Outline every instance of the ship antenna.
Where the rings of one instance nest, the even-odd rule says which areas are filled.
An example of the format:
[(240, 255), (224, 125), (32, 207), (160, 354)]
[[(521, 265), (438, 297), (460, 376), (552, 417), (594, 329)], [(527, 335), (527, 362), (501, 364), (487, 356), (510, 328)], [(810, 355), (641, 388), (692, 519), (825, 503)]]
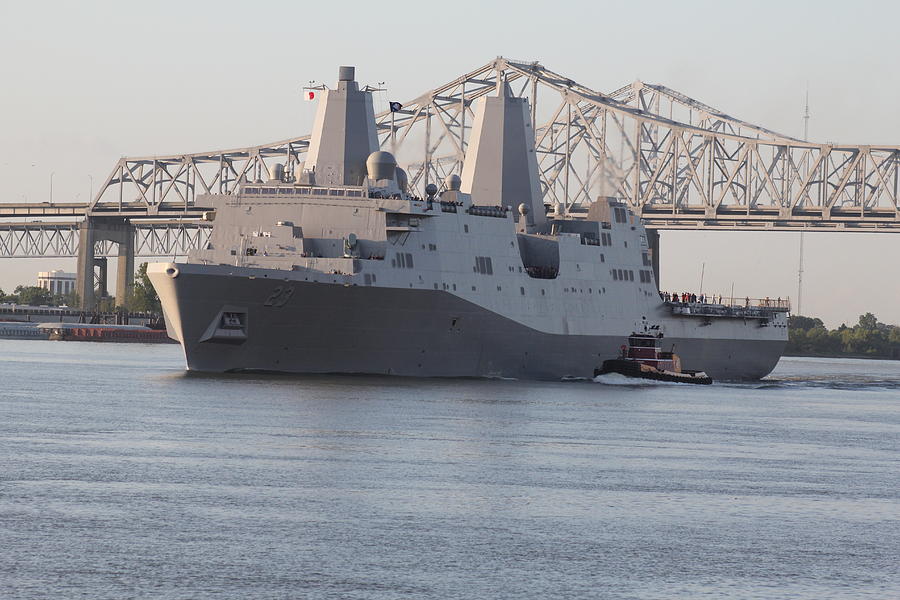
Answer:
[(699, 290), (699, 292), (702, 296), (705, 270), (705, 262), (703, 262), (702, 265), (700, 279)]

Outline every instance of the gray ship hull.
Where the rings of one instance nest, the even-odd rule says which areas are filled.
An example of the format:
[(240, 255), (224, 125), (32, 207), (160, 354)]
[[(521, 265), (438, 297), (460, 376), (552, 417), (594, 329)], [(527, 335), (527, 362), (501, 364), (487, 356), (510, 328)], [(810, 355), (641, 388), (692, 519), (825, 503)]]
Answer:
[[(347, 285), (291, 280), (292, 294), (281, 306), (278, 298), (272, 301), (277, 275), (252, 277), (190, 271), (190, 265), (176, 265), (183, 270), (174, 278), (154, 268), (149, 274), (161, 297), (170, 335), (182, 343), (188, 370), (207, 372), (254, 370), (293, 373), (360, 373), (410, 376), (483, 377), (554, 380), (566, 377), (589, 377), (602, 360), (616, 356), (627, 332), (621, 335), (566, 335), (540, 332), (445, 291)], [(685, 368), (703, 370), (716, 380), (760, 379), (773, 369), (786, 343), (782, 340), (666, 337), (664, 347), (675, 345)], [(209, 339), (225, 310), (243, 311), (245, 339)]]

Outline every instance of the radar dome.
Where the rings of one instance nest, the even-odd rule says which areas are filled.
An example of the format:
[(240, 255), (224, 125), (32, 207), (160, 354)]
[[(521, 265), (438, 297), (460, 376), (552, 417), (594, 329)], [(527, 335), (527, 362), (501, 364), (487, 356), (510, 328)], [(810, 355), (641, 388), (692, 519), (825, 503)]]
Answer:
[(461, 186), (461, 178), (456, 174), (450, 174), (445, 179), (445, 186), (448, 191), (459, 191)]
[(375, 180), (394, 180), (397, 161), (391, 153), (384, 151), (376, 151), (369, 155), (366, 162), (367, 173), (369, 178)]
[(428, 197), (432, 197), (436, 194), (438, 189), (436, 185), (432, 183), (429, 183), (425, 188), (425, 192)]
[(520, 215), (527, 215), (529, 211), (528, 206), (524, 203), (520, 203), (518, 206), (518, 211)]

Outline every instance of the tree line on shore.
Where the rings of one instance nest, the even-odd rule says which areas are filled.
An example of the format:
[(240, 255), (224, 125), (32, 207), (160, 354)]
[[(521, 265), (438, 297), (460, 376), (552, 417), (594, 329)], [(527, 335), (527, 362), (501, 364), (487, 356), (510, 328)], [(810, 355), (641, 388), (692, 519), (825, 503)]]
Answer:
[[(48, 289), (37, 286), (28, 286), (18, 285), (10, 295), (0, 289), (0, 303), (9, 303), (36, 306), (60, 306), (79, 307), (78, 295), (74, 292), (67, 294), (52, 294)], [(124, 307), (129, 311), (161, 313), (161, 309), (158, 297), (147, 276), (147, 263), (142, 263), (139, 267), (135, 276), (134, 285)], [(122, 307), (122, 303), (112, 296), (99, 297), (100, 290), (96, 290), (98, 297), (98, 311), (103, 312), (112, 312), (118, 307)]]
[(47, 289), (36, 286), (28, 286), (18, 285), (12, 293), (7, 294), (0, 288), (0, 302), (38, 306), (56, 306), (69, 305), (72, 294), (55, 295), (50, 293)]
[(858, 323), (852, 326), (842, 325), (835, 329), (827, 329), (821, 319), (797, 315), (789, 318), (789, 340), (784, 353), (794, 355), (823, 356), (857, 356), (875, 358), (900, 358), (900, 327), (879, 322), (874, 314), (866, 313), (859, 317)]

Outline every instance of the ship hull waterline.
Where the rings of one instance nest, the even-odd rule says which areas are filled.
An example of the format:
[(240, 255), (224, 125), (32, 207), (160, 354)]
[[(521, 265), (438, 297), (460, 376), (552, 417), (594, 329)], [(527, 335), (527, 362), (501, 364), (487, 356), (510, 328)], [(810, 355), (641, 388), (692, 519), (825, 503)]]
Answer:
[[(188, 371), (209, 372), (263, 371), (303, 374), (347, 373), (431, 377), (493, 377), (536, 380), (589, 377), (604, 359), (618, 356), (625, 335), (568, 335), (540, 332), (445, 291), (364, 286), (290, 280), (293, 293), (283, 305), (271, 304), (273, 284), (279, 281), (278, 272), (257, 277), (185, 272), (191, 265), (168, 265), (184, 270), (173, 278), (158, 268), (150, 270), (150, 278), (160, 297), (170, 336), (182, 344)], [(685, 368), (705, 371), (717, 381), (758, 380), (772, 371), (786, 346), (783, 340), (666, 337), (665, 347), (676, 347)], [(246, 339), (236, 341), (202, 340), (225, 310), (244, 310)]]

